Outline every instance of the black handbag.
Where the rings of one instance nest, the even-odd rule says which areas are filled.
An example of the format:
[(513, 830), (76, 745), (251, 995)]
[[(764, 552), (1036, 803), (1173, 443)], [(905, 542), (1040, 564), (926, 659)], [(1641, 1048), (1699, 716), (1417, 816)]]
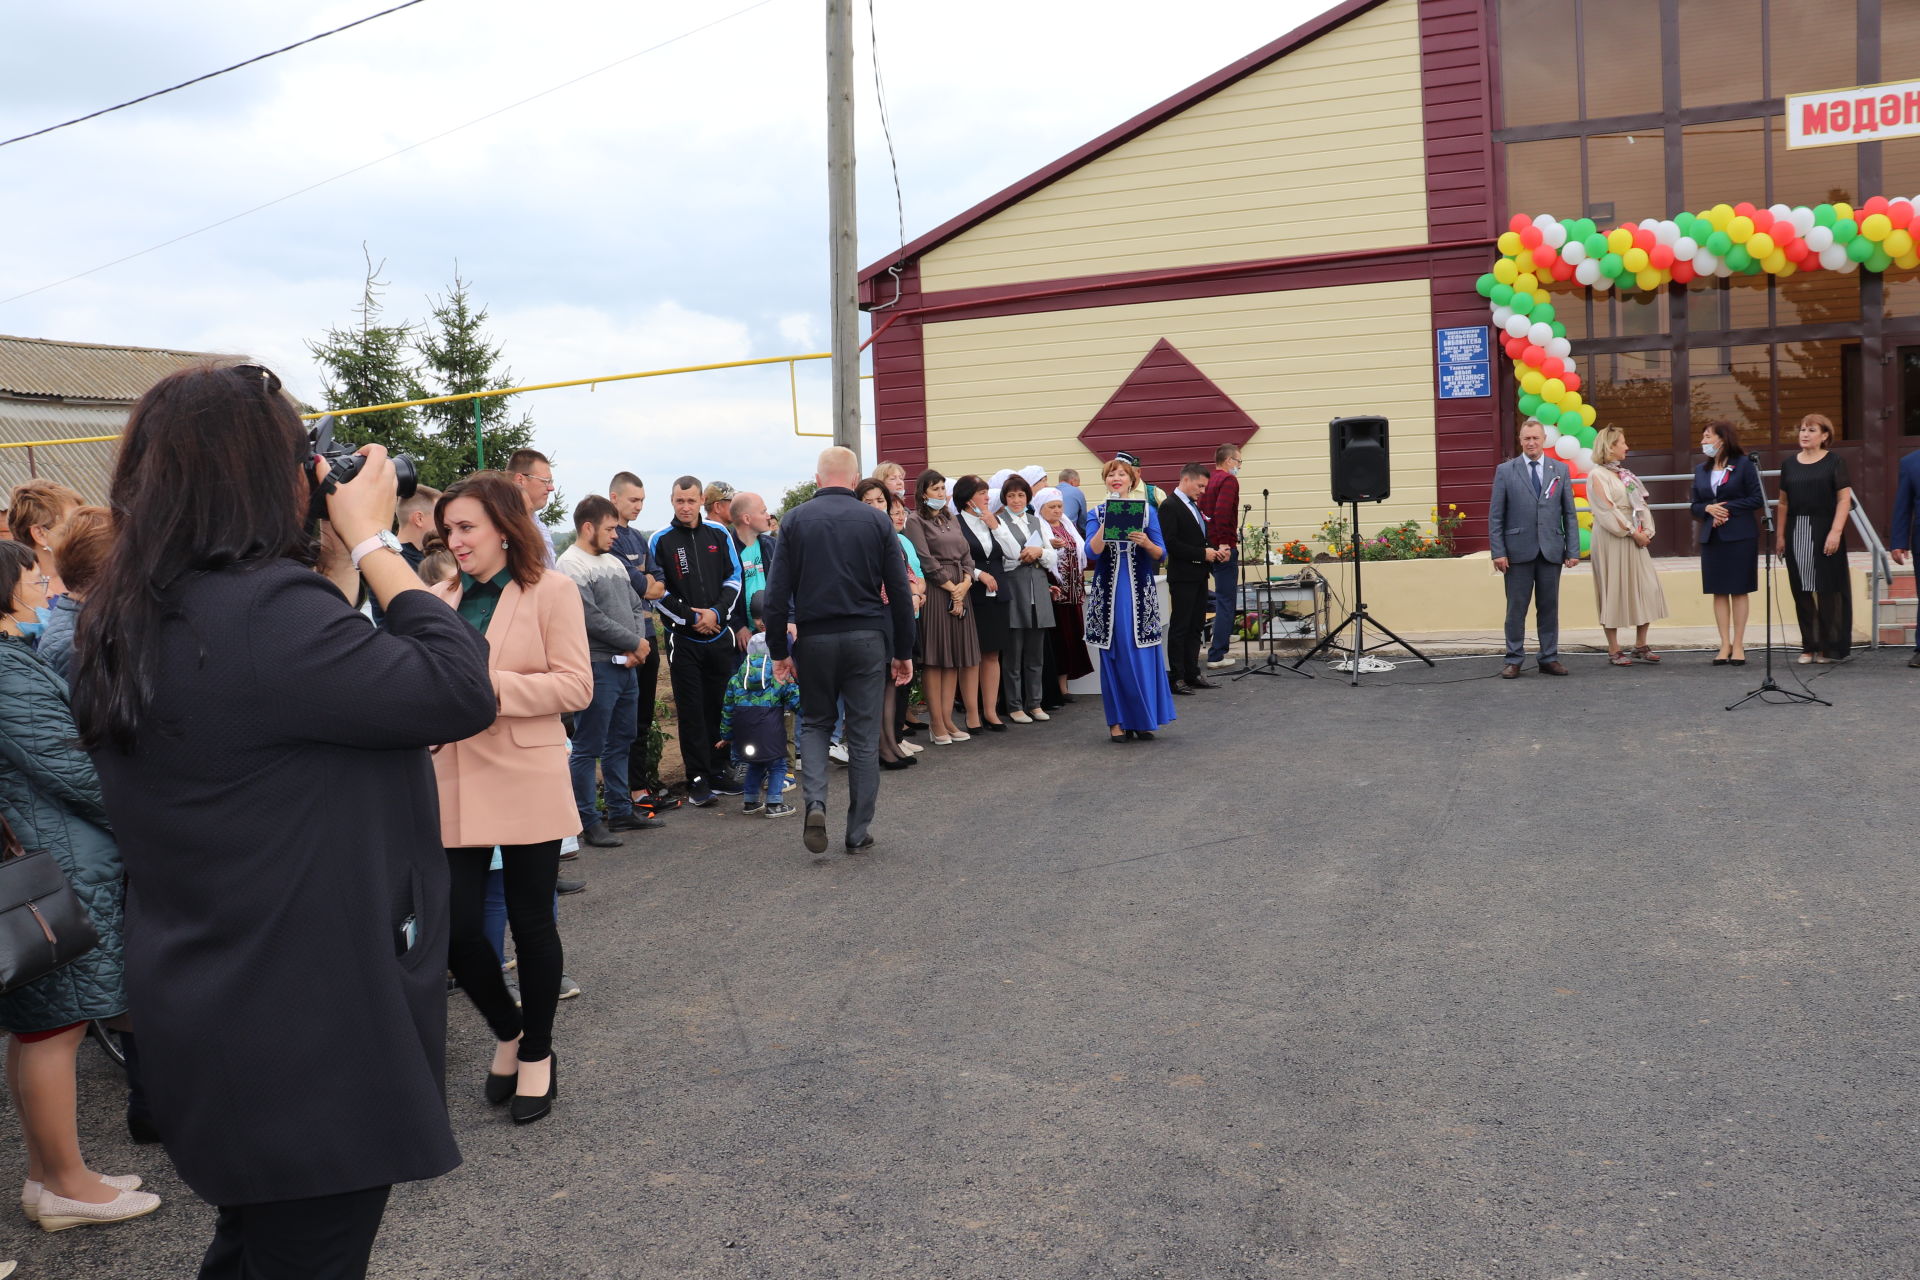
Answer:
[(0, 995), (29, 984), (86, 955), (101, 941), (88, 913), (49, 851), (25, 850), (4, 817), (0, 815)]

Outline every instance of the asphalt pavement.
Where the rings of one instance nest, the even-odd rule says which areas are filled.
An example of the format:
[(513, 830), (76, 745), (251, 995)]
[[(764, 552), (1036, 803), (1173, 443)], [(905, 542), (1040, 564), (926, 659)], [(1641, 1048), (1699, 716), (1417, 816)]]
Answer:
[[(883, 774), (877, 851), (855, 859), (838, 852), (844, 771), (834, 768), (834, 850), (821, 865), (802, 849), (799, 822), (684, 809), (619, 850), (582, 852), (589, 891), (561, 903), (569, 970), (586, 989), (558, 1017), (562, 1096), (549, 1121), (518, 1129), (480, 1100), (486, 1032), (463, 1000), (451, 1008), (450, 1105), (467, 1163), (449, 1177), (397, 1190), (376, 1255), (375, 1276), (1022, 1280), (1195, 1278), (1883, 1280), (1920, 1274), (1920, 1185), (1914, 1161), (1920, 1058), (1911, 756), (1919, 678), (1899, 651), (1864, 654), (1840, 668), (1788, 667), (1835, 706), (1722, 708), (1761, 678), (1748, 667), (1712, 668), (1701, 654), (1622, 671), (1576, 656), (1571, 677), (1498, 681), (1491, 657), (1345, 680), (1252, 678), (1176, 702), (1182, 718), (1149, 744), (1108, 745), (1096, 700), (1083, 698), (1049, 723), (928, 750), (914, 770)], [(134, 1280), (191, 1275), (211, 1221), (156, 1150), (126, 1143), (110, 1068), (90, 1045), (81, 1060), (85, 1146), (103, 1171), (143, 1173), (168, 1202), (148, 1220), (43, 1236), (3, 1209), (0, 1248), (28, 1280)], [(0, 1154), (19, 1150), (12, 1114), (0, 1120)]]

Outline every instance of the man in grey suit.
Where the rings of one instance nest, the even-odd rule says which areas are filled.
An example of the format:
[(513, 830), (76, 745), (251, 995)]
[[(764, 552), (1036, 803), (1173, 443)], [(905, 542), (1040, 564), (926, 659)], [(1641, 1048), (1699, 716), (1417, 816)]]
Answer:
[(1522, 454), (1503, 463), (1496, 469), (1489, 509), (1490, 544), (1495, 568), (1504, 575), (1507, 604), (1505, 628), (1506, 653), (1501, 678), (1511, 679), (1519, 676), (1524, 653), (1525, 620), (1530, 598), (1535, 601), (1539, 670), (1551, 675), (1567, 676), (1567, 669), (1558, 659), (1558, 606), (1561, 569), (1579, 564), (1579, 531), (1569, 470), (1562, 462), (1544, 453), (1545, 430), (1538, 422), (1528, 418), (1518, 432)]

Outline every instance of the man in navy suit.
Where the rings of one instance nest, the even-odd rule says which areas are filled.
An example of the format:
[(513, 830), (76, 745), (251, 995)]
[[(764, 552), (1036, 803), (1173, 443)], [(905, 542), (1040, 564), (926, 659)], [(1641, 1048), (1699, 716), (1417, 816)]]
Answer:
[(1500, 676), (1509, 679), (1519, 676), (1523, 659), (1526, 614), (1530, 599), (1536, 604), (1539, 670), (1553, 676), (1569, 674), (1558, 656), (1558, 597), (1562, 567), (1575, 567), (1579, 560), (1579, 530), (1571, 489), (1571, 475), (1564, 463), (1544, 453), (1545, 433), (1540, 423), (1528, 418), (1518, 432), (1522, 453), (1497, 467), (1489, 507), (1489, 534), (1494, 567), (1505, 576), (1507, 607), (1505, 627), (1506, 657)]
[[(1906, 564), (1914, 546), (1916, 520), (1920, 518), (1920, 450), (1904, 457), (1899, 464), (1897, 492), (1890, 534), (1890, 553), (1895, 563)], [(1920, 628), (1916, 628), (1915, 654), (1908, 661), (1908, 667), (1920, 668)]]

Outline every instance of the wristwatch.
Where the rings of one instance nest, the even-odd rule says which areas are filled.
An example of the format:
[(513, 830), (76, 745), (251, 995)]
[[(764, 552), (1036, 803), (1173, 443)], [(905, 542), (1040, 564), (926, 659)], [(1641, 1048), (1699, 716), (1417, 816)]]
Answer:
[(362, 560), (365, 556), (378, 549), (384, 548), (396, 553), (400, 553), (403, 545), (396, 535), (388, 530), (382, 530), (355, 546), (350, 553), (352, 566), (357, 572)]

